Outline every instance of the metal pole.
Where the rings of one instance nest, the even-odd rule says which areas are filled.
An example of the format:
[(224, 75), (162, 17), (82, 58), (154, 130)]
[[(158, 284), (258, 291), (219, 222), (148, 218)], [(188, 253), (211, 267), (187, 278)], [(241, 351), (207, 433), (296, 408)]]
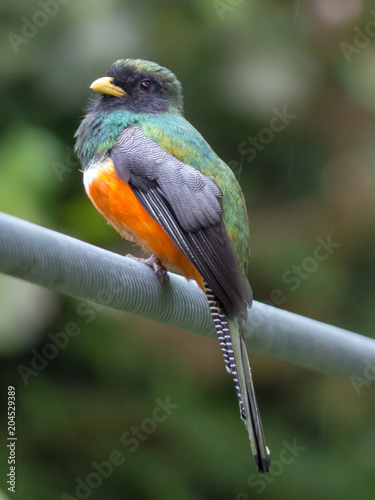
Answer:
[[(112, 308), (128, 312), (205, 336), (215, 337), (206, 298), (195, 282), (188, 282), (183, 278), (171, 273), (169, 283), (160, 284), (151, 269), (140, 263), (62, 234), (0, 212), (0, 272), (85, 300), (97, 302)], [(244, 328), (247, 345), (252, 351), (325, 373), (349, 378), (354, 386), (375, 385), (375, 340), (254, 301)]]

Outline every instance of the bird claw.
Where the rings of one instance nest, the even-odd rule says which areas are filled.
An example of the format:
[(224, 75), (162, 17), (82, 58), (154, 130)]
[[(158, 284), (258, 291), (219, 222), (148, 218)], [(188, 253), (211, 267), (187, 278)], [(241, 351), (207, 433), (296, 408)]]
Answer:
[(168, 273), (166, 268), (161, 262), (154, 254), (147, 258), (136, 257), (128, 253), (126, 256), (127, 257), (142, 263), (145, 264), (152, 269), (157, 277), (161, 283), (169, 281)]

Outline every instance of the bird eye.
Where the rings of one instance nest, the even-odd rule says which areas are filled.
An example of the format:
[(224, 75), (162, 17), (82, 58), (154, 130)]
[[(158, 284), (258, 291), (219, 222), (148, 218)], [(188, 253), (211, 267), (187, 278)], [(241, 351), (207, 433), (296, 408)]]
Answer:
[(140, 83), (140, 87), (141, 91), (146, 93), (151, 91), (151, 81), (149, 80), (144, 80)]

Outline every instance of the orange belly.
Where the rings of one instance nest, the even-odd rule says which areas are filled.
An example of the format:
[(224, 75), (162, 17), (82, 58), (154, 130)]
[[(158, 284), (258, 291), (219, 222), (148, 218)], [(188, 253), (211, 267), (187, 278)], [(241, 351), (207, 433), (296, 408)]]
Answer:
[(164, 265), (171, 265), (180, 270), (187, 279), (195, 279), (200, 287), (204, 290), (202, 278), (196, 269), (177, 247), (161, 226), (154, 220), (142, 206), (137, 199), (128, 184), (119, 179), (114, 170), (112, 160), (108, 160), (96, 168), (94, 172), (86, 171), (84, 179), (86, 192), (94, 205), (97, 209), (119, 233), (127, 239), (137, 243), (157, 256)]

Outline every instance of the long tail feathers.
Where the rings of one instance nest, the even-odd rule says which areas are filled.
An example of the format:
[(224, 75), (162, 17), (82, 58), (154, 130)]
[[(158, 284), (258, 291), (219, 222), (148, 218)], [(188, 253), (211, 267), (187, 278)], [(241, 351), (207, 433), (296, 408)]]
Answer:
[(239, 402), (240, 411), (240, 415), (247, 429), (253, 455), (258, 467), (258, 472), (263, 473), (268, 472), (271, 465), (269, 454), (269, 450), (266, 445), (264, 433), (255, 394), (249, 361), (243, 333), (241, 329), (237, 318), (229, 319), (220, 311), (220, 306), (217, 300), (207, 285), (205, 284), (207, 298), (209, 302), (210, 310), (223, 354), (226, 368), (228, 372), (232, 374)]

